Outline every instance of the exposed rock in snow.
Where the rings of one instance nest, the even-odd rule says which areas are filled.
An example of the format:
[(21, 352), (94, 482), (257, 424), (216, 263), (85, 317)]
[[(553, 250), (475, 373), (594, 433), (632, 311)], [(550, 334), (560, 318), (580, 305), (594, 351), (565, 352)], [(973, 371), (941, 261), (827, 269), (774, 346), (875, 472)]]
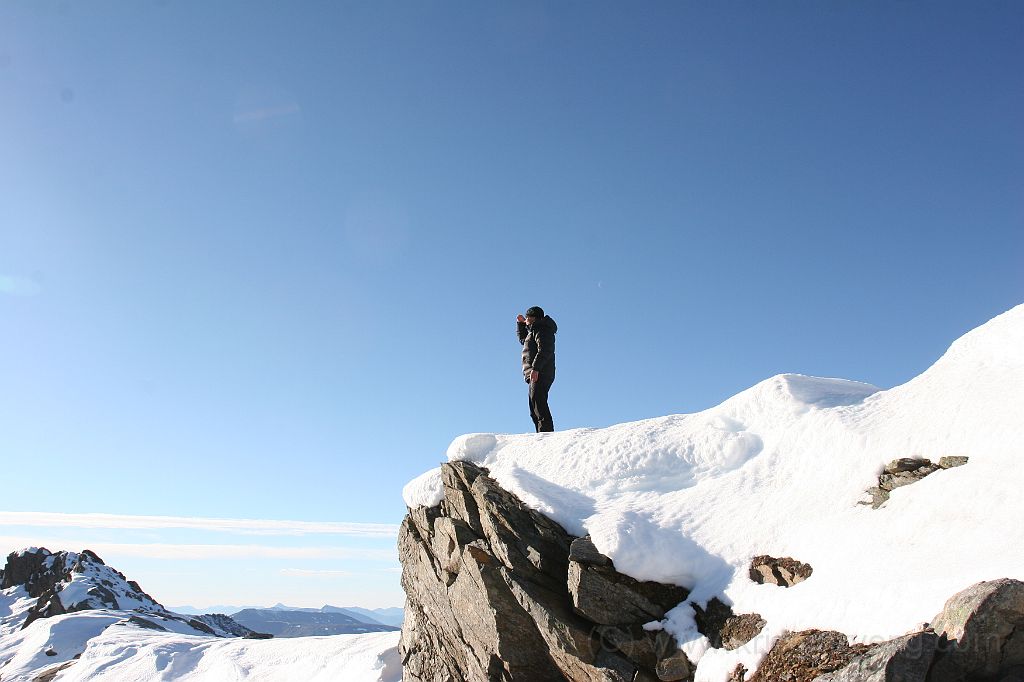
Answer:
[(749, 570), (750, 579), (759, 584), (772, 584), (784, 587), (790, 587), (807, 579), (811, 576), (813, 569), (810, 565), (789, 557), (776, 558), (766, 555), (760, 555), (752, 558)]
[(868, 649), (866, 645), (855, 645), (851, 647), (847, 636), (837, 631), (809, 630), (786, 634), (779, 638), (765, 657), (757, 671), (751, 679), (752, 682), (776, 682), (782, 680), (789, 682), (810, 682), (822, 674), (840, 669), (847, 665), (854, 655)]
[(879, 509), (890, 497), (890, 493), (897, 488), (912, 484), (939, 470), (962, 466), (968, 462), (969, 458), (965, 456), (943, 456), (936, 465), (926, 458), (902, 458), (894, 460), (885, 466), (882, 473), (878, 477), (878, 486), (870, 487), (866, 492), (873, 498), (868, 502), (861, 502), (861, 504), (870, 504), (873, 509)]
[(744, 645), (759, 634), (766, 624), (759, 614), (734, 614), (732, 608), (717, 598), (712, 598), (704, 609), (698, 605), (693, 606), (698, 630), (706, 635), (711, 647), (732, 650)]

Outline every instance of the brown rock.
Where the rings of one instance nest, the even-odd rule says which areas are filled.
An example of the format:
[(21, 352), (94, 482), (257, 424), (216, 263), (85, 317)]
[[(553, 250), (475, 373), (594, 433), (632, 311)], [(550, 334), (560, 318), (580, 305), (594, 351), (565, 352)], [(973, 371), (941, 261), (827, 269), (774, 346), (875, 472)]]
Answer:
[(789, 587), (805, 580), (811, 576), (813, 569), (810, 565), (789, 557), (776, 558), (766, 555), (761, 555), (753, 558), (749, 570), (749, 577), (755, 582), (761, 584), (773, 584), (785, 587)]
[(820, 675), (837, 670), (846, 666), (854, 655), (867, 649), (863, 645), (850, 646), (846, 635), (833, 631), (824, 631), (812, 629), (783, 635), (774, 644), (751, 679), (751, 682), (776, 682), (783, 680), (790, 682), (810, 682)]
[(938, 636), (929, 631), (922, 631), (884, 642), (854, 656), (846, 666), (836, 671), (815, 678), (814, 682), (925, 682), (935, 654)]

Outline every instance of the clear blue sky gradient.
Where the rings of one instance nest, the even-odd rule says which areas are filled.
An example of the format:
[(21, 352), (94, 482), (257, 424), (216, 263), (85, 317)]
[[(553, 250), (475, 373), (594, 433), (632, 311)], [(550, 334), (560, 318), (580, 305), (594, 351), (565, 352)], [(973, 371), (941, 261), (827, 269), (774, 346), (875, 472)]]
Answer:
[[(441, 461), (450, 439), (464, 432), (530, 430), (513, 321), (529, 305), (542, 305), (558, 322), (558, 377), (551, 396), (557, 429), (596, 426), (706, 408), (776, 372), (796, 372), (896, 385), (924, 370), (959, 335), (1024, 299), (1024, 4), (1013, 2), (439, 3), (33, 2), (0, 3), (0, 455), (5, 483), (1, 509), (395, 523), (403, 517), (402, 484)], [(397, 573), (385, 577), (397, 596)]]

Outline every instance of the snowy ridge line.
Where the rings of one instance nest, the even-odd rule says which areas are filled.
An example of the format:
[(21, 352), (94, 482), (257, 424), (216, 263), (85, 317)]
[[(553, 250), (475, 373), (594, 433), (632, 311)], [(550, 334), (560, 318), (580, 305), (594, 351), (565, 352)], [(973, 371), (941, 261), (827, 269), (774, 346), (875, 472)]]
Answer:
[[(1024, 467), (1020, 466), (1024, 435), (1024, 305), (1019, 305), (962, 336), (926, 371), (902, 385), (884, 391), (860, 382), (786, 374), (772, 377), (703, 412), (654, 418), (600, 429), (581, 429), (543, 434), (469, 434), (455, 439), (447, 451), (449, 461), (466, 460), (486, 468), (500, 485), (577, 536), (589, 535), (597, 550), (612, 559), (617, 570), (636, 579), (676, 584), (691, 589), (690, 597), (660, 622), (697, 666), (696, 681), (722, 682), (739, 664), (752, 671), (783, 632), (811, 629), (836, 630), (858, 643), (889, 640), (914, 630), (934, 617), (949, 597), (976, 583), (1004, 578), (1024, 579), (1024, 553), (1005, 550), (1024, 546), (1024, 525), (1007, 521), (1024, 517)], [(703, 608), (716, 597), (739, 613), (759, 614), (767, 623), (760, 636), (733, 651), (716, 648), (697, 630), (692, 603)], [(938, 462), (947, 456), (968, 462), (896, 489), (880, 508), (872, 510), (868, 493), (890, 461), (907, 458)], [(813, 567), (810, 578), (789, 588), (758, 584), (749, 577), (750, 560), (759, 555), (794, 558)], [(402, 495), (410, 509), (434, 506), (444, 497), (438, 468), (407, 483)]]

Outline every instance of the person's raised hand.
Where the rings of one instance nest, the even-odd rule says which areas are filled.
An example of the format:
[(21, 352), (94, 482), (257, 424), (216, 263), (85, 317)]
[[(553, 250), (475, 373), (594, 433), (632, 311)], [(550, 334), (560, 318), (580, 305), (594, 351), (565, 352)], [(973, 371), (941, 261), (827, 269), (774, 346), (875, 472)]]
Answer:
[(517, 317), (517, 321), (520, 323), (525, 323), (526, 321), (525, 317), (521, 314), (520, 313)]

